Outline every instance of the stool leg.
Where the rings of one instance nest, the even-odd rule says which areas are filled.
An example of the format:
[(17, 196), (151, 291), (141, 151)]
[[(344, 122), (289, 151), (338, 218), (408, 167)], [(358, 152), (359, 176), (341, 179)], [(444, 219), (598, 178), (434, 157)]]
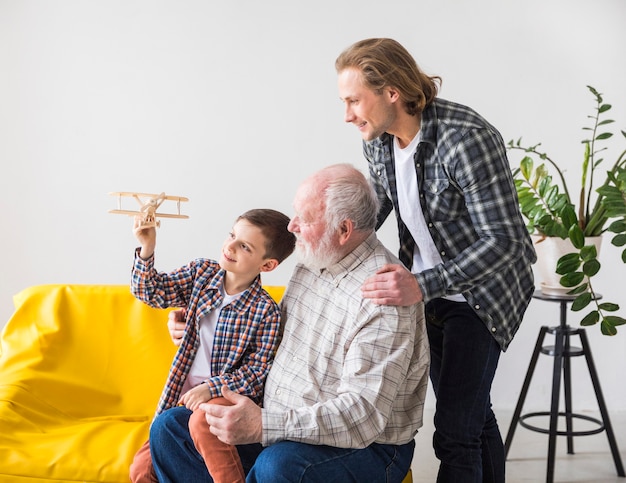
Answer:
[(565, 343), (563, 363), (563, 368), (564, 380), (563, 379), (564, 392), (566, 427), (567, 437), (566, 436), (567, 444), (567, 454), (574, 454), (573, 437), (572, 433), (573, 429), (573, 419), (571, 379), (571, 358), (569, 357), (570, 345), (570, 336), (569, 332), (565, 332)]
[(507, 457), (517, 425), (518, 424), (522, 409), (536, 365), (548, 327), (542, 326), (540, 330), (536, 343), (522, 387), (518, 400), (509, 428), (505, 442), (505, 460)]
[(598, 375), (593, 360), (585, 329), (580, 328), (579, 333), (582, 347), (591, 377), (592, 384), (594, 388), (603, 422), (615, 464), (618, 476), (622, 477), (626, 476), (615, 438), (599, 381)]
[(554, 479), (554, 469), (555, 461), (556, 441), (559, 412), (559, 405), (561, 377), (563, 366), (564, 333), (559, 327), (555, 331), (555, 339), (552, 394), (549, 430), (548, 459), (546, 481), (548, 483), (552, 483)]

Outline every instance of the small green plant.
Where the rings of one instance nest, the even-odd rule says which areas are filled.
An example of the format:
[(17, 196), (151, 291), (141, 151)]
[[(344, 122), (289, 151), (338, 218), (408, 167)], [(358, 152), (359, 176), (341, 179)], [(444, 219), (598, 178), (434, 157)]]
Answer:
[[(614, 135), (605, 128), (614, 120), (604, 118), (612, 106), (604, 102), (602, 95), (593, 87), (587, 86), (595, 99), (594, 115), (587, 116), (592, 120), (592, 126), (582, 128), (590, 133), (582, 142), (584, 146), (581, 184), (576, 206), (571, 197), (562, 171), (556, 162), (540, 149), (541, 144), (525, 146), (520, 139), (508, 143), (508, 150), (520, 150), (526, 153), (513, 173), (521, 211), (526, 220), (529, 233), (547, 237), (568, 238), (577, 251), (563, 256), (558, 261), (556, 271), (561, 276), (560, 282), (563, 287), (572, 288), (568, 293), (576, 296), (572, 303), (572, 310), (579, 311), (594, 303), (594, 308), (581, 320), (581, 325), (588, 326), (601, 322), (601, 332), (606, 335), (616, 335), (618, 326), (626, 323), (626, 319), (610, 314), (619, 310), (619, 305), (611, 302), (600, 303), (596, 296), (591, 279), (599, 273), (601, 267), (595, 245), (585, 243), (585, 237), (599, 236), (609, 232), (613, 233), (612, 244), (619, 247), (626, 246), (626, 148), (617, 158), (613, 165), (608, 168), (602, 185), (594, 190), (594, 177), (600, 173), (599, 167), (604, 160), (601, 155), (607, 148), (599, 145)], [(626, 264), (626, 248), (621, 253), (622, 262)], [(558, 177), (555, 182), (550, 170), (555, 171)], [(622, 136), (626, 139), (626, 132), (621, 131)]]

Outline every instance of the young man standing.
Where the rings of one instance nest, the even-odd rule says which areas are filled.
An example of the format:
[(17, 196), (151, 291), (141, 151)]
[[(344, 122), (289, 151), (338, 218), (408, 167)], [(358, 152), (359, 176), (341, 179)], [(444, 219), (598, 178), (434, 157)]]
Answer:
[(353, 124), (360, 130), (371, 180), (381, 204), (377, 224), (378, 228), (393, 209), (396, 215), (400, 241), (400, 258), (404, 265), (390, 264), (378, 271), (363, 284), (363, 296), (381, 305), (407, 305), (424, 300), (431, 355), (431, 379), (437, 399), (435, 418), (434, 450), (441, 462), (438, 482), (504, 482), (504, 447), (490, 400), (490, 391), (501, 350), (506, 350), (518, 328), (534, 290), (531, 265), (537, 259), (521, 215), (504, 144), (498, 131), (472, 109), (436, 97), (440, 78), (425, 75), (404, 47), (392, 39), (368, 39), (355, 43), (336, 59), (340, 97), (345, 104), (345, 121)]

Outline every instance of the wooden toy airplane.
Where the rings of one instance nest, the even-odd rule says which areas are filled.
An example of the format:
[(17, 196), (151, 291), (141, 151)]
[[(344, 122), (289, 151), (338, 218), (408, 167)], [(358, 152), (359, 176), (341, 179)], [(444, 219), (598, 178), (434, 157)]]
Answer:
[[(111, 192), (108, 194), (118, 197), (118, 209), (109, 210), (109, 213), (132, 215), (138, 215), (142, 217), (141, 227), (160, 227), (160, 221), (155, 219), (158, 217), (169, 218), (180, 218), (187, 219), (189, 217), (180, 213), (180, 203), (189, 201), (185, 197), (165, 195), (165, 193), (155, 194), (131, 192)], [(160, 213), (156, 211), (166, 200), (177, 201), (177, 213)], [(131, 197), (136, 199), (140, 206), (138, 211), (122, 209), (122, 197)]]

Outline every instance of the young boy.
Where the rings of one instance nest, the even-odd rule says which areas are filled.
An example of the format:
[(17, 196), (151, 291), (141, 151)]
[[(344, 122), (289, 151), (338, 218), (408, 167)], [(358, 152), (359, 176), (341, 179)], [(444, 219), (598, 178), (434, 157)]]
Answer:
[[(157, 409), (157, 415), (174, 406), (183, 405), (189, 410), (188, 429), (214, 481), (245, 481), (245, 476), (236, 447), (220, 442), (210, 431), (202, 410), (197, 410), (201, 403), (229, 404), (221, 395), (221, 387), (225, 386), (261, 404), (264, 382), (279, 343), (280, 331), (280, 309), (261, 286), (260, 273), (272, 271), (295, 250), (295, 236), (287, 230), (289, 218), (280, 212), (266, 209), (249, 210), (238, 218), (223, 245), (219, 262), (207, 259), (198, 259), (170, 273), (158, 272), (154, 269), (154, 252), (156, 244), (156, 229), (141, 227), (139, 219), (135, 219), (134, 232), (142, 247), (136, 249), (131, 288), (135, 297), (153, 307), (186, 307), (185, 333), (175, 357)], [(154, 472), (149, 444), (157, 445), (159, 441), (147, 441), (137, 453), (130, 468), (131, 482), (157, 482), (159, 475)]]

